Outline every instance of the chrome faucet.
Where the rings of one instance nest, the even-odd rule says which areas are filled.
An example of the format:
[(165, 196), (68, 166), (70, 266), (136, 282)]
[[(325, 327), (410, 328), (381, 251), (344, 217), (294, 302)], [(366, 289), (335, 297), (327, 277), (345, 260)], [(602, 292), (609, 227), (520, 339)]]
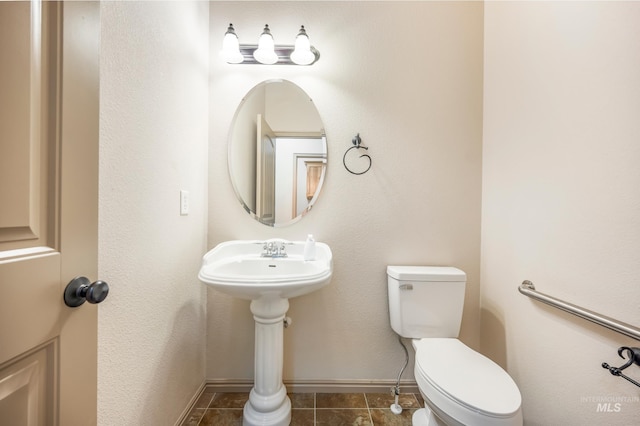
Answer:
[(260, 257), (269, 257), (276, 258), (287, 257), (286, 250), (284, 242), (277, 243), (279, 242), (270, 241), (264, 243), (263, 247), (263, 251)]

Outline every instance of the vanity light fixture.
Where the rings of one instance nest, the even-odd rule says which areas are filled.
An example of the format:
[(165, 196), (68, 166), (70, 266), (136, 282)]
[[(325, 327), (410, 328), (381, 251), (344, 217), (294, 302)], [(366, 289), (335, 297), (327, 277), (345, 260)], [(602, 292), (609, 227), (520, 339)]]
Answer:
[(295, 41), (294, 50), (290, 56), (291, 60), (296, 64), (301, 65), (308, 65), (314, 62), (316, 58), (314, 54), (311, 50), (310, 42), (303, 24), (297, 36)]
[(235, 64), (243, 62), (244, 58), (240, 50), (239, 41), (234, 29), (233, 25), (230, 23), (226, 33), (223, 40), (223, 47), (221, 53), (221, 55), (226, 62)]
[(265, 25), (264, 29), (262, 33), (259, 38), (258, 44), (258, 48), (253, 52), (253, 57), (260, 63), (269, 65), (274, 64), (278, 61), (278, 56), (275, 52), (274, 40), (268, 25)]
[(229, 25), (223, 41), (223, 48), (221, 52), (221, 56), (227, 63), (236, 64), (294, 65), (310, 65), (318, 61), (320, 54), (318, 50), (311, 46), (305, 27), (301, 26), (294, 45), (276, 45), (268, 25), (265, 26), (257, 45), (239, 44), (238, 37), (232, 24)]

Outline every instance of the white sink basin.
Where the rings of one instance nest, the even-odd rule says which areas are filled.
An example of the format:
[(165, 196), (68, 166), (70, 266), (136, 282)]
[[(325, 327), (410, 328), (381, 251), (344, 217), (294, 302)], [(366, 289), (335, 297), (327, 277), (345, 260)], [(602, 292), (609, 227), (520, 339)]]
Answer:
[(316, 253), (315, 260), (305, 261), (303, 256), (305, 241), (268, 240), (278, 246), (284, 245), (287, 257), (263, 257), (265, 241), (253, 241), (239, 240), (225, 242), (218, 245), (204, 256), (203, 263), (198, 276), (201, 281), (224, 293), (243, 299), (254, 300), (264, 296), (273, 296), (283, 298), (291, 298), (312, 292), (328, 284), (332, 275), (332, 253), (328, 245), (316, 241)]

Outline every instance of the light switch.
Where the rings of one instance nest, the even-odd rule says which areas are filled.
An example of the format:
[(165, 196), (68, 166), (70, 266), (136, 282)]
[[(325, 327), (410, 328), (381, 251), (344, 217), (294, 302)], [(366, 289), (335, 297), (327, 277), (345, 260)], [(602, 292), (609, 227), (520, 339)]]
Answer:
[(189, 213), (189, 192), (185, 190), (181, 190), (180, 193), (180, 215), (188, 215)]

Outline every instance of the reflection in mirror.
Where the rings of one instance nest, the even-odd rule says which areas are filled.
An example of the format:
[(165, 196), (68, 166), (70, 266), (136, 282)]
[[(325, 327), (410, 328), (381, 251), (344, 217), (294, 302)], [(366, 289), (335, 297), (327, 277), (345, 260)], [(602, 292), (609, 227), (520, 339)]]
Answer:
[(229, 166), (230, 176), (235, 192), (243, 206), (255, 219), (269, 226), (283, 226), (296, 222), (309, 211), (317, 199), (323, 183), (327, 164), (327, 144), (323, 126), (318, 112), (309, 96), (294, 83), (282, 80), (271, 80), (260, 83), (250, 91), (240, 103), (231, 127), (229, 139)]

